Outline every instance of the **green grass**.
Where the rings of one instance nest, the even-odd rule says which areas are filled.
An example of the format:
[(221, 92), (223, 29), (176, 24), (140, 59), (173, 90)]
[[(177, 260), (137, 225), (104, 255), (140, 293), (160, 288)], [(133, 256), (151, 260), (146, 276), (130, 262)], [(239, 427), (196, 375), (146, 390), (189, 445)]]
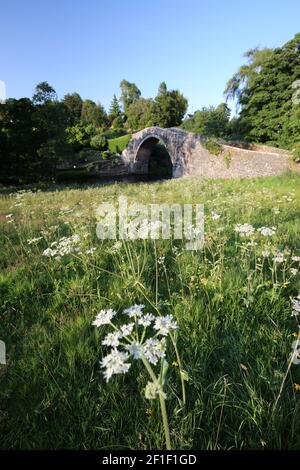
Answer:
[[(101, 343), (104, 332), (91, 326), (95, 314), (102, 308), (113, 308), (119, 311), (135, 303), (146, 303), (147, 311), (155, 313), (155, 305), (162, 314), (173, 313), (179, 324), (178, 347), (190, 379), (187, 383), (187, 406), (180, 411), (176, 395), (181, 390), (177, 367), (171, 366), (167, 405), (173, 449), (262, 449), (261, 441), (266, 441), (266, 449), (300, 449), (300, 392), (295, 390), (294, 383), (300, 383), (300, 365), (292, 365), (276, 409), (274, 404), (289, 361), (296, 322), (291, 316), (290, 299), (300, 293), (299, 274), (291, 276), (289, 268), (299, 268), (299, 263), (292, 262), (291, 255), (300, 255), (299, 219), (300, 215), (300, 174), (249, 180), (211, 181), (193, 178), (154, 183), (116, 184), (101, 187), (57, 186), (39, 192), (5, 195), (0, 200), (0, 299), (0, 338), (7, 343), (7, 366), (0, 365), (0, 432), (2, 449), (147, 449), (164, 448), (164, 439), (158, 405), (147, 402), (142, 392), (148, 380), (143, 367), (137, 363), (127, 375), (114, 377), (107, 385), (100, 372), (99, 361), (106, 352)], [(95, 211), (99, 203), (116, 201), (119, 195), (126, 195), (130, 201), (145, 203), (154, 202), (204, 203), (206, 242), (203, 251), (187, 252), (181, 241), (128, 241), (118, 249), (112, 241), (99, 241), (95, 233)], [(42, 252), (60, 237), (79, 233), (81, 240), (81, 253), (68, 255), (58, 260), (42, 256)], [(236, 223), (250, 223), (255, 226), (277, 226), (276, 234), (268, 239), (255, 234), (257, 245), (249, 246), (233, 231)], [(285, 250), (287, 261), (274, 270), (272, 256), (261, 263), (261, 251), (267, 242), (275, 249)], [(31, 245), (26, 241), (34, 237), (43, 237)], [(212, 221), (211, 210), (222, 216)], [(91, 247), (97, 247), (92, 256), (85, 252)], [(149, 418), (145, 411), (151, 405), (153, 413)], [(164, 264), (156, 264), (161, 255), (165, 256)], [(14, 214), (8, 224), (7, 214)]]
[(113, 139), (109, 139), (108, 142), (108, 146), (111, 153), (121, 153), (127, 146), (131, 138), (131, 135), (129, 134), (127, 135), (121, 136)]

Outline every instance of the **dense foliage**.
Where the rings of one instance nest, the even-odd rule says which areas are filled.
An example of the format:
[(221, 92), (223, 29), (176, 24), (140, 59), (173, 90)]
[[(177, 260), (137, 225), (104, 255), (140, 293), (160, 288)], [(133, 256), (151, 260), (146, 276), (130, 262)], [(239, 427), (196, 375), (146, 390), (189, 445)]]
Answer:
[[(83, 100), (78, 93), (66, 94), (62, 100), (58, 100), (56, 92), (47, 82), (42, 82), (37, 85), (32, 98), (10, 99), (0, 105), (0, 169), (1, 181), (26, 182), (45, 179), (56, 179), (56, 166), (82, 160), (86, 162), (86, 155), (93, 159), (99, 158), (99, 152), (106, 151), (105, 158), (107, 158), (107, 148), (112, 153), (119, 153), (128, 142), (131, 132), (153, 125), (168, 127), (180, 125), (187, 108), (187, 101), (179, 91), (175, 90), (168, 91), (165, 83), (161, 84), (157, 97), (153, 99), (142, 98), (140, 89), (134, 84), (122, 79), (121, 85), (121, 96), (120, 101), (114, 94), (108, 114), (101, 104), (88, 99)], [(126, 139), (114, 141), (124, 135)], [(111, 144), (107, 141), (112, 140)]]

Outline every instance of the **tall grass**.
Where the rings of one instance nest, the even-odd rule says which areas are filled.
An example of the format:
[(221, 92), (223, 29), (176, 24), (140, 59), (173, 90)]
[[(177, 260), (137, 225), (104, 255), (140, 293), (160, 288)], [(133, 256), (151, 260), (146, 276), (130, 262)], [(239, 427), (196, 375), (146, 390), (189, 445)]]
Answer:
[[(105, 353), (101, 346), (102, 330), (96, 330), (90, 325), (99, 309), (110, 307), (118, 311), (135, 303), (144, 303), (149, 310), (174, 315), (179, 325), (178, 348), (189, 380), (186, 384), (186, 407), (180, 406), (177, 394), (180, 389), (180, 378), (175, 354), (167, 389), (170, 432), (173, 447), (179, 449), (300, 449), (300, 393), (293, 384), (300, 383), (300, 366), (292, 365), (286, 378), (278, 403), (274, 406), (290, 361), (291, 345), (298, 327), (291, 315), (290, 299), (300, 293), (299, 272), (293, 275), (289, 269), (299, 269), (299, 263), (291, 258), (300, 255), (299, 219), (300, 215), (300, 175), (288, 175), (252, 180), (216, 181), (185, 179), (154, 183), (125, 184), (121, 183), (100, 187), (58, 187), (38, 192), (12, 193), (0, 200), (1, 215), (0, 338), (7, 343), (7, 365), (0, 365), (0, 417), (1, 449), (30, 449), (151, 449), (164, 447), (164, 434), (157, 404), (150, 404), (139, 391), (149, 380), (143, 367), (136, 367), (131, 374), (113, 378), (106, 385), (100, 373), (99, 361)], [(182, 242), (164, 240), (134, 241), (118, 243), (98, 240), (95, 231), (95, 211), (99, 203), (116, 201), (119, 195), (126, 195), (129, 201), (152, 202), (205, 203), (205, 241), (203, 251), (187, 252)], [(80, 236), (80, 251), (59, 258), (41, 256), (51, 243), (75, 234)], [(273, 237), (253, 236), (251, 241), (238, 235), (234, 229), (237, 223), (248, 223), (256, 227), (277, 227)], [(284, 263), (275, 263), (273, 259), (278, 250), (284, 254)], [(262, 251), (270, 250), (269, 256), (263, 258)], [(219, 214), (220, 218), (213, 217), (212, 212)]]

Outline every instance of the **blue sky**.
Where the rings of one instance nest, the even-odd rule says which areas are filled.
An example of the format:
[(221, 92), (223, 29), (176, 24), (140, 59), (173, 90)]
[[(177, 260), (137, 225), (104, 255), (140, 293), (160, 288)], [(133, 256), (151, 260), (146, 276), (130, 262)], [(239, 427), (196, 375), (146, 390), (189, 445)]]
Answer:
[(256, 0), (248, 1), (224, 0), (97, 0), (74, 1), (68, 0), (9, 0), (0, 4), (0, 45), (1, 49), (0, 80), (5, 80), (8, 97), (32, 96), (34, 86), (41, 81), (48, 81), (56, 90), (60, 98), (66, 93), (76, 91), (84, 98), (89, 98), (102, 103), (107, 109), (114, 93), (119, 94), (119, 83), (124, 78), (137, 84), (145, 97), (155, 96), (159, 83), (164, 80), (170, 88), (180, 89), (189, 100), (189, 110), (193, 111), (209, 104), (216, 105), (223, 101), (223, 92), (226, 82), (243, 62), (242, 53), (248, 49), (257, 46), (277, 47), (283, 44), (300, 31), (300, 0)]

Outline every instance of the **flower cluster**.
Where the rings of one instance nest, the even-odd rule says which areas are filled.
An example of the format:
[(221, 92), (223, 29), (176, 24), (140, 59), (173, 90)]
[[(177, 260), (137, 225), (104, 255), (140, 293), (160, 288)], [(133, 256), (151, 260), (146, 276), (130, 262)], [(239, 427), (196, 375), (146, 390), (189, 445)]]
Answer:
[[(106, 310), (101, 310), (97, 315), (93, 323), (97, 327), (104, 325), (111, 325), (115, 330), (108, 333), (102, 341), (102, 345), (112, 348), (110, 353), (103, 358), (100, 364), (104, 371), (104, 376), (107, 382), (114, 374), (125, 374), (131, 366), (130, 359), (142, 359), (155, 366), (160, 360), (164, 360), (167, 346), (166, 337), (170, 334), (172, 330), (176, 330), (178, 326), (172, 315), (160, 316), (155, 316), (150, 313), (144, 313), (145, 306), (139, 303), (123, 310), (123, 314), (132, 321), (128, 322), (119, 327), (112, 323), (112, 319), (116, 316), (116, 312), (112, 309)], [(153, 391), (147, 395), (153, 395)]]
[(54, 257), (59, 259), (63, 256), (73, 253), (80, 253), (80, 246), (79, 248), (80, 239), (79, 235), (76, 234), (69, 237), (63, 237), (56, 241), (52, 242), (50, 247), (43, 251), (42, 255), (48, 257)]
[(237, 224), (235, 227), (235, 232), (236, 232), (241, 236), (248, 236), (252, 235), (255, 231), (255, 229), (252, 225), (248, 224)]
[(269, 228), (267, 227), (260, 227), (262, 228), (258, 228), (257, 231), (260, 232), (261, 235), (266, 236), (271, 236), (275, 234), (276, 230), (276, 228), (274, 227)]
[(296, 298), (291, 301), (292, 305), (292, 316), (297, 317), (299, 316), (300, 312), (300, 296), (299, 294)]
[[(250, 224), (245, 223), (247, 224), (237, 224), (235, 227), (235, 232), (237, 232), (240, 236), (244, 236), (244, 237), (253, 235), (255, 231), (255, 228)], [(271, 227), (271, 228), (263, 226), (257, 229), (257, 232), (261, 234), (262, 236), (267, 237), (274, 235), (276, 232), (276, 227)]]

